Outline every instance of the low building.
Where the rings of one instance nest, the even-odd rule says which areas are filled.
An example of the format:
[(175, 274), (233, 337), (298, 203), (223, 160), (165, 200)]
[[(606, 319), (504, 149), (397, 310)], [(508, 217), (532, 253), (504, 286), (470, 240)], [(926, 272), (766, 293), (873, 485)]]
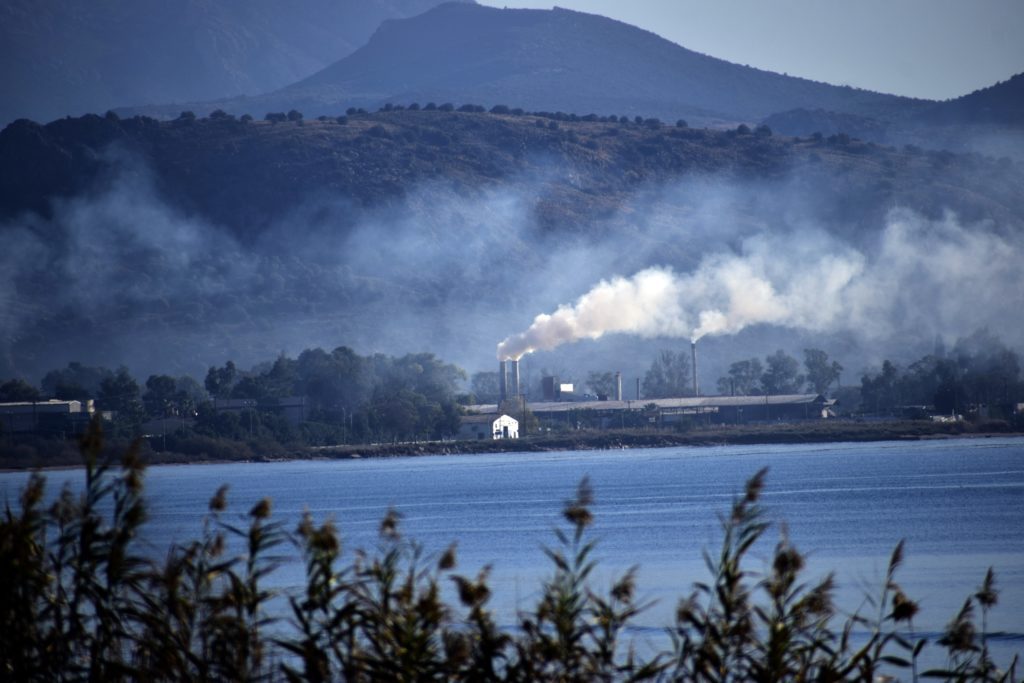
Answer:
[(213, 404), (216, 411), (241, 413), (250, 410), (281, 415), (292, 425), (296, 426), (306, 421), (308, 417), (308, 399), (304, 396), (287, 396), (289, 397), (261, 399), (263, 400), (234, 398), (224, 399), (214, 399)]
[(505, 414), (498, 416), (492, 415), (471, 415), (463, 416), (460, 421), (460, 426), (457, 438), (461, 440), (507, 439), (517, 439), (519, 435), (519, 421)]
[(93, 399), (84, 401), (74, 400), (51, 400), (27, 402), (0, 403), (0, 430), (11, 433), (59, 434), (76, 433), (84, 433), (95, 412)]

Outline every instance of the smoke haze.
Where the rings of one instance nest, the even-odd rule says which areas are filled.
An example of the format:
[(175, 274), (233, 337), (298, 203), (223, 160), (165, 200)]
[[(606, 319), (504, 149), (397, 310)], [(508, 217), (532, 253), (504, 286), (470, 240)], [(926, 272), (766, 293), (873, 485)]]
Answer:
[(931, 222), (908, 210), (893, 210), (877, 240), (877, 249), (873, 255), (859, 251), (822, 232), (765, 233), (746, 238), (736, 252), (707, 254), (694, 272), (680, 275), (665, 267), (646, 268), (632, 276), (603, 280), (571, 305), (561, 305), (554, 313), (538, 315), (528, 329), (499, 343), (498, 359), (517, 359), (525, 354), (584, 339), (598, 339), (606, 334), (625, 333), (648, 337), (688, 337), (694, 342), (707, 335), (733, 335), (753, 325), (780, 326), (818, 333), (848, 333), (876, 344), (898, 337), (942, 334), (952, 329), (970, 329), (997, 323), (1019, 339), (1021, 324), (1014, 311), (1024, 300), (1024, 281), (1018, 267), (1022, 243), (989, 232), (984, 225), (964, 228), (952, 214)]
[[(837, 209), (839, 197), (806, 189), (814, 170), (796, 169), (776, 181), (744, 181), (713, 176), (639, 187), (618, 210), (575, 230), (551, 230), (538, 211), (571, 168), (537, 163), (541, 170), (480, 189), (440, 181), (411, 188), (400, 200), (370, 208), (323, 196), (247, 241), (213, 222), (168, 204), (142, 163), (126, 156), (114, 176), (91, 194), (56, 203), (50, 219), (29, 213), (0, 227), (6, 244), (0, 258), (3, 373), (33, 379), (72, 360), (110, 366), (125, 364), (135, 373), (201, 374), (231, 358), (242, 367), (313, 347), (351, 346), (360, 353), (430, 351), (471, 371), (492, 369), (495, 343), (507, 335), (499, 356), (539, 351), (537, 362), (582, 374), (588, 369), (619, 367), (629, 376), (642, 370), (665, 341), (710, 335), (720, 347), (706, 356), (701, 372), (714, 373), (738, 358), (814, 343), (836, 353), (848, 367), (915, 344), (931, 344), (936, 334), (950, 340), (986, 325), (1016, 347), (1022, 337), (1021, 225), (1006, 221), (964, 221), (951, 213), (926, 216), (909, 208), (850, 216)], [(561, 353), (556, 346), (586, 339)]]

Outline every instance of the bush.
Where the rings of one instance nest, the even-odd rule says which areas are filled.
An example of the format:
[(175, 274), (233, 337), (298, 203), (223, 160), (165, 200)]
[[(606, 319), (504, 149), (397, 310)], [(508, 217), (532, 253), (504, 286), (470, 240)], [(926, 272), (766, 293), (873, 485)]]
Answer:
[(287, 114), (287, 121), (298, 122), (303, 120), (303, 114), (295, 109), (291, 109)]
[(454, 105), (451, 103), (445, 103), (438, 106), (439, 111), (449, 112), (454, 111)]
[(683, 119), (678, 119), (675, 124), (677, 128), (688, 128), (688, 123)]

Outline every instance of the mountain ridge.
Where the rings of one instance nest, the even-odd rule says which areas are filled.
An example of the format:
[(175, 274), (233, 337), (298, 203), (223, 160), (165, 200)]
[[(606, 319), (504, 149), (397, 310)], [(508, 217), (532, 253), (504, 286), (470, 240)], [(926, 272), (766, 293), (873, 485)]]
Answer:
[[(220, 100), (195, 109), (200, 114), (220, 108), (230, 112), (299, 108), (311, 114), (330, 114), (350, 106), (375, 107), (387, 103), (431, 100), (491, 104), (508, 103), (530, 109), (658, 117), (670, 120), (684, 116), (693, 125), (728, 125), (756, 121), (771, 113), (803, 105), (847, 109), (855, 113), (924, 107), (926, 101), (826, 84), (743, 66), (689, 50), (645, 30), (601, 16), (558, 8), (551, 10), (500, 9), (472, 4), (444, 3), (412, 18), (385, 21), (362, 48), (302, 81), (262, 96), (240, 100)], [(172, 109), (126, 108), (123, 113), (176, 114)]]

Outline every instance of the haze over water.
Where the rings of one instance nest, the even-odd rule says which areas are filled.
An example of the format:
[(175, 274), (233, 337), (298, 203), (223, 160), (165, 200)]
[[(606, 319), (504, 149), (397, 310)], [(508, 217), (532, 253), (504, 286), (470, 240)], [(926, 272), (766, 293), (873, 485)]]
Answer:
[[(725, 512), (747, 478), (763, 467), (770, 467), (763, 502), (771, 522), (785, 521), (795, 546), (809, 555), (809, 581), (835, 569), (842, 609), (877, 613), (863, 603), (864, 594), (878, 595), (891, 549), (902, 538), (906, 539), (906, 562), (897, 577), (909, 596), (922, 604), (914, 626), (922, 633), (938, 633), (980, 583), (988, 566), (995, 566), (1000, 602), (989, 618), (989, 631), (1007, 634), (992, 645), (999, 664), (1005, 664), (1024, 648), (1024, 449), (1021, 437), (910, 442), (717, 447), (324, 461), (152, 467), (146, 476), (151, 518), (143, 539), (161, 559), (168, 544), (197, 536), (209, 498), (221, 483), (229, 483), (230, 522), (264, 496), (273, 497), (275, 518), (286, 520), (290, 530), (308, 506), (315, 519), (336, 518), (348, 559), (355, 548), (375, 548), (378, 523), (390, 505), (400, 510), (404, 533), (435, 554), (457, 540), (460, 573), (473, 574), (484, 565), (493, 564), (494, 607), (502, 624), (513, 624), (516, 609), (529, 609), (550, 566), (540, 547), (555, 544), (551, 529), (560, 523), (560, 511), (582, 477), (590, 476), (595, 494), (593, 533), (598, 537), (596, 584), (603, 587), (633, 564), (639, 564), (639, 594), (657, 602), (637, 620), (639, 639), (661, 639), (661, 628), (670, 625), (677, 599), (689, 593), (691, 582), (708, 578), (700, 554), (706, 548), (716, 555), (720, 537), (717, 515)], [(754, 551), (749, 570), (765, 568), (779, 531), (776, 526)], [(297, 557), (277, 571), (275, 582), (288, 586), (302, 583), (303, 569)], [(26, 473), (2, 473), (1, 494), (13, 502)], [(50, 472), (50, 496), (66, 481), (79, 484), (81, 472)]]

